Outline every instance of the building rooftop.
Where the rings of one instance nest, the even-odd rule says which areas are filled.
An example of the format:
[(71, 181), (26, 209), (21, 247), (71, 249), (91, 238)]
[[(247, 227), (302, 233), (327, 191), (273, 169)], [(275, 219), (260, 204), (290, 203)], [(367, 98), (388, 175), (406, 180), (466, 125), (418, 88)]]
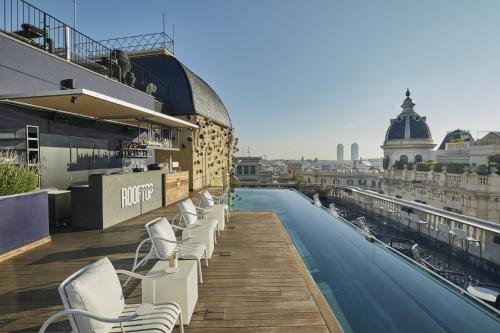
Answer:
[(431, 139), (431, 133), (426, 122), (426, 117), (422, 117), (414, 111), (415, 104), (410, 97), (410, 91), (407, 90), (405, 99), (401, 107), (403, 109), (397, 118), (391, 119), (391, 123), (387, 131), (385, 141), (395, 140)]
[(155, 74), (167, 88), (161, 93), (156, 96), (162, 101), (166, 107), (166, 112), (173, 115), (193, 115), (198, 114), (204, 116), (225, 127), (232, 127), (229, 114), (225, 106), (220, 98), (210, 85), (192, 71), (185, 65), (175, 57), (167, 52), (160, 51), (144, 52), (131, 55), (133, 63), (137, 64), (147, 69)]
[(469, 130), (457, 129), (447, 133), (445, 137), (439, 147), (438, 150), (442, 150), (446, 148), (446, 144), (449, 143), (456, 141), (473, 142), (474, 140)]
[[(256, 330), (268, 332), (341, 332), (340, 326), (300, 258), (279, 219), (272, 212), (262, 213), (232, 213), (230, 224), (234, 227), (224, 231), (224, 235), (219, 240), (209, 266), (203, 269), (204, 283), (199, 285), (199, 297), (190, 325), (185, 327), (186, 332), (210, 333), (215, 332), (247, 332)], [(57, 287), (66, 277), (88, 264), (107, 255), (117, 269), (131, 269), (137, 244), (145, 238), (144, 224), (160, 216), (173, 217), (177, 211), (176, 204), (143, 215), (105, 230), (68, 231), (52, 235), (52, 242), (0, 263), (0, 273), (3, 281), (0, 285), (0, 332), (36, 332), (49, 316), (63, 309)], [(141, 303), (141, 283), (133, 280), (124, 290), (127, 303)], [(69, 331), (69, 324), (65, 319), (49, 327), (50, 331)], [(232, 252), (231, 256), (220, 256), (221, 251)], [(138, 273), (145, 274), (153, 262)]]

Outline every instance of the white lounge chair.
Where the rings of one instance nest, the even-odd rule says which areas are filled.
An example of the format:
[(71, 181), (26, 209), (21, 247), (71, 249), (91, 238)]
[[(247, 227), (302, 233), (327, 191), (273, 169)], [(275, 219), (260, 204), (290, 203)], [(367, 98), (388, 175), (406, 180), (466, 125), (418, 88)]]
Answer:
[(162, 278), (171, 273), (176, 272), (173, 269), (153, 276), (145, 276), (123, 270), (116, 270), (108, 258), (104, 258), (88, 265), (70, 276), (60, 284), (58, 290), (64, 306), (64, 310), (50, 317), (42, 326), (38, 333), (44, 333), (51, 323), (62, 317), (68, 317), (73, 332), (86, 333), (90, 332), (97, 333), (120, 332), (159, 332), (168, 333), (172, 331), (177, 321), (180, 326), (180, 331), (184, 332), (180, 305), (172, 301), (150, 304), (125, 304), (124, 297), (118, 274), (125, 274), (138, 279), (157, 279)]
[(229, 213), (229, 207), (226, 201), (227, 201), (227, 195), (218, 196), (212, 195), (208, 190), (204, 190), (200, 192), (199, 193), (205, 207), (211, 207), (215, 205), (219, 205), (223, 206), (225, 210)]
[(199, 192), (202, 207), (204, 210), (204, 212), (208, 212), (207, 217), (210, 218), (214, 218), (218, 220), (219, 224), (219, 230), (222, 231), (225, 229), (225, 224), (229, 219), (229, 209), (228, 205), (223, 203), (219, 205), (220, 200), (214, 200), (210, 193), (206, 190)]
[[(132, 272), (133, 272), (139, 267), (147, 263), (147, 261), (154, 259), (161, 260), (168, 260), (174, 250), (178, 253), (179, 259), (188, 260), (197, 260), (199, 282), (203, 283), (201, 264), (201, 259), (204, 258), (208, 267), (208, 259), (206, 247), (203, 243), (197, 242), (191, 242), (190, 237), (178, 242), (175, 235), (174, 228), (184, 230), (186, 229), (177, 226), (171, 225), (167, 219), (163, 217), (153, 220), (145, 225), (149, 237), (141, 242), (136, 250)], [(140, 249), (147, 243), (151, 243), (150, 251), (139, 261)]]
[[(181, 214), (181, 218), (185, 225), (188, 229), (194, 227), (198, 225), (207, 225), (211, 226), (213, 230), (217, 232), (218, 236), (220, 233), (218, 220), (211, 218), (206, 217), (209, 213), (202, 208), (195, 206), (191, 199), (189, 198), (177, 203)], [(214, 231), (214, 241), (216, 244), (217, 240), (216, 233)]]

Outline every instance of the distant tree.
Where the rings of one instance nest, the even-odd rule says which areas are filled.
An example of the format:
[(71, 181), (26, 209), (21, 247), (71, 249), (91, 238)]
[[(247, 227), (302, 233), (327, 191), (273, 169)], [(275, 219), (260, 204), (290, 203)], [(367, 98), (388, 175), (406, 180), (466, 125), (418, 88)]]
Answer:
[(294, 178), (295, 186), (297, 190), (302, 191), (304, 187), (307, 183), (307, 182), (306, 178), (302, 175), (296, 175)]

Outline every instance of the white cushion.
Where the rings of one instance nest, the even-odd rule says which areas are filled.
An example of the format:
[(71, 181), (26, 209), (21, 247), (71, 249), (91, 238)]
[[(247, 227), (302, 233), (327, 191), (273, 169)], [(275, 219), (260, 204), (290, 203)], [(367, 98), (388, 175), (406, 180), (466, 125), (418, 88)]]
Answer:
[(189, 224), (194, 224), (198, 221), (196, 208), (195, 206), (191, 199), (187, 199), (179, 203), (179, 207), (186, 223), (186, 224), (191, 225)]
[(206, 190), (205, 190), (201, 192), (201, 196), (203, 203), (205, 207), (211, 207), (215, 205), (213, 198), (210, 193)]
[[(103, 258), (87, 266), (84, 271), (65, 286), (65, 289), (71, 309), (77, 309), (84, 310), (97, 315), (112, 318), (118, 318), (124, 309), (124, 299), (121, 285), (115, 270), (108, 258)], [(109, 332), (113, 324), (94, 320), (87, 317), (75, 315), (75, 319), (80, 332), (105, 333)]]
[[(158, 237), (172, 241), (176, 241), (175, 234), (172, 227), (166, 218), (161, 218), (150, 224), (146, 225), (150, 237)], [(161, 259), (169, 258), (172, 252), (175, 248), (176, 244), (157, 239), (152, 241), (156, 249), (157, 253)]]

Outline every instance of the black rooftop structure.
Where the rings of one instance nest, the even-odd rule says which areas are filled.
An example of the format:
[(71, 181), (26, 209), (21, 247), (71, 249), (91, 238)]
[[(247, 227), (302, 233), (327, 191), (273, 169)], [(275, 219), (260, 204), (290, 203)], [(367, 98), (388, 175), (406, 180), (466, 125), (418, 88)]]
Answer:
[(426, 117), (422, 117), (414, 111), (415, 104), (410, 97), (410, 92), (407, 88), (406, 94), (406, 98), (401, 106), (403, 110), (396, 119), (391, 119), (391, 123), (387, 131), (385, 140), (397, 140), (426, 139), (432, 139), (430, 131), (426, 123)]
[(198, 114), (204, 116), (225, 127), (232, 127), (230, 118), (227, 110), (220, 98), (212, 88), (202, 79), (173, 56), (164, 52), (156, 52), (158, 53), (143, 54), (135, 56), (131, 55), (133, 63), (140, 65), (154, 73), (162, 82), (166, 86), (166, 90), (156, 95), (157, 99), (163, 102), (166, 108), (163, 112), (173, 115), (189, 115)]
[(459, 140), (469, 142), (474, 140), (469, 130), (458, 129), (447, 133), (445, 137), (439, 147), (438, 150), (444, 150), (446, 146), (446, 143), (448, 143)]

